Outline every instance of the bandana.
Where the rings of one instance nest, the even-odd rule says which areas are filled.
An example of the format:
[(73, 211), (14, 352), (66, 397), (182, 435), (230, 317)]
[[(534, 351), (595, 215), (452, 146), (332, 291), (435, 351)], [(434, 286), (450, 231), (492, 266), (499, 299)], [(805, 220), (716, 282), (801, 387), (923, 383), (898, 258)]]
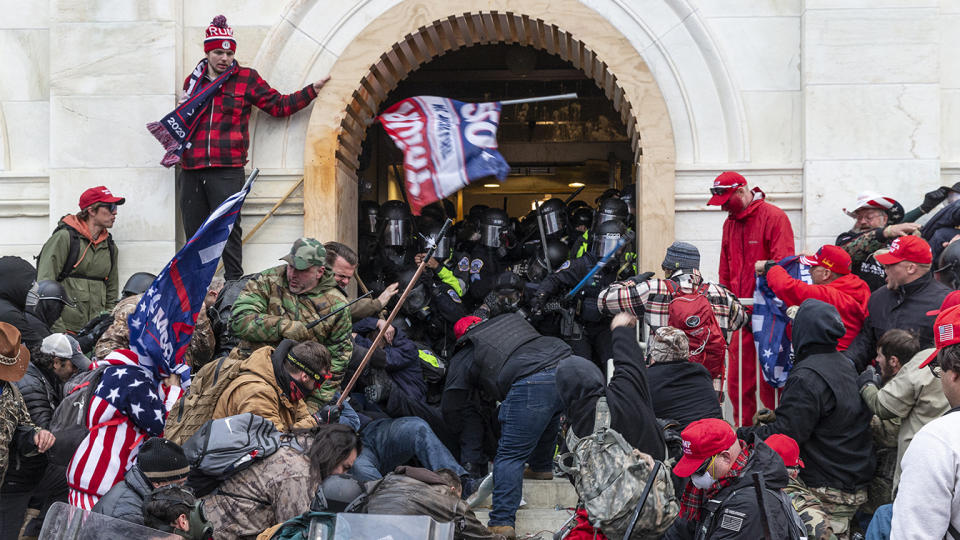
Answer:
[(681, 497), (679, 516), (689, 521), (695, 522), (700, 520), (701, 515), (705, 502), (713, 498), (723, 489), (728, 486), (739, 477), (747, 462), (750, 450), (743, 441), (740, 441), (743, 449), (727, 474), (722, 478), (718, 479), (710, 489), (704, 490), (695, 487), (692, 482), (688, 483)]

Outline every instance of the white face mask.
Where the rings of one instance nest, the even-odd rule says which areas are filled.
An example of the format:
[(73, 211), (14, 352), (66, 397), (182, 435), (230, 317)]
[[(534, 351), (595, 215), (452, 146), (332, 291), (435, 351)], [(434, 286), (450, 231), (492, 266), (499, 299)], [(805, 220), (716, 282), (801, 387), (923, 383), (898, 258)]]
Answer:
[(691, 481), (695, 487), (703, 490), (708, 489), (713, 485), (715, 481), (711, 475), (708, 471), (705, 471), (701, 474), (695, 474), (690, 476)]

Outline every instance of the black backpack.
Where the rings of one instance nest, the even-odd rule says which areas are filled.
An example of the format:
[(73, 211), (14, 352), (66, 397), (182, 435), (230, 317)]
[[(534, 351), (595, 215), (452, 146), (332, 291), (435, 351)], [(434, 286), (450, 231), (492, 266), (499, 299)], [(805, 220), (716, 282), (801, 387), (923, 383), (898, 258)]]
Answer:
[[(81, 240), (84, 239), (80, 232), (62, 221), (60, 221), (52, 233), (55, 234), (59, 231), (64, 229), (68, 230), (70, 242), (69, 249), (62, 268), (55, 279), (58, 282), (62, 282), (69, 277), (98, 281), (108, 281), (109, 277), (105, 278), (92, 277), (73, 273), (75, 266), (78, 262), (80, 251)], [(110, 233), (108, 233), (107, 238), (108, 248), (110, 259), (110, 268), (108, 275), (112, 274), (116, 263), (116, 256), (117, 248)], [(42, 248), (40, 253), (35, 258), (38, 262), (42, 255)]]
[(48, 453), (48, 459), (53, 463), (59, 465), (67, 465), (82, 442), (89, 432), (86, 422), (89, 405), (95, 389), (100, 382), (104, 371), (108, 366), (102, 366), (93, 370), (85, 371), (75, 375), (64, 384), (64, 396), (53, 412), (49, 426), (49, 431), (55, 435), (57, 441)]
[(240, 341), (230, 328), (230, 321), (233, 305), (244, 289), (249, 280), (258, 277), (258, 273), (244, 275), (239, 279), (226, 282), (215, 302), (208, 310), (207, 314), (210, 320), (216, 343), (214, 359), (229, 354), (232, 349), (238, 345)]

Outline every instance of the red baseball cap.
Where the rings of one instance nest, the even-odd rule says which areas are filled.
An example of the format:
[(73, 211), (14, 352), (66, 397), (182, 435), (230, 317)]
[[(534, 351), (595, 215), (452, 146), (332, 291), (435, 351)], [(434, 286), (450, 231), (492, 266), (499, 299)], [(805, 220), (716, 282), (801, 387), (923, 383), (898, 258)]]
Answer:
[(940, 308), (926, 312), (926, 316), (936, 316), (941, 312), (949, 308), (960, 304), (960, 290), (954, 290), (947, 294), (942, 303)]
[(672, 471), (679, 477), (688, 477), (696, 471), (706, 459), (710, 458), (729, 448), (737, 439), (733, 428), (725, 420), (709, 418), (695, 421), (688, 425), (681, 433), (683, 455)]
[(838, 246), (832, 245), (824, 245), (819, 249), (815, 255), (801, 257), (802, 262), (811, 266), (821, 266), (835, 273), (845, 275), (850, 273), (851, 258), (847, 252)]
[(125, 202), (124, 198), (114, 196), (110, 190), (104, 186), (99, 186), (90, 188), (83, 192), (79, 200), (79, 206), (82, 210), (93, 204), (100, 203), (115, 203), (121, 205)]
[(923, 238), (916, 236), (903, 236), (895, 239), (890, 245), (889, 250), (879, 252), (875, 255), (875, 259), (881, 264), (886, 265), (892, 265), (903, 261), (907, 261), (919, 264), (932, 264), (932, 254), (930, 246)]
[(479, 317), (473, 316), (465, 316), (457, 321), (454, 326), (454, 331), (456, 339), (460, 339), (466, 332), (469, 328), (483, 320)]
[(707, 205), (721, 206), (729, 199), (737, 188), (748, 185), (745, 178), (737, 172), (730, 171), (726, 171), (716, 177), (710, 190), (712, 196)]
[(786, 467), (797, 467), (804, 468), (804, 464), (799, 455), (799, 447), (797, 442), (792, 438), (783, 434), (772, 434), (764, 442), (782, 458)]
[(960, 343), (960, 305), (956, 305), (941, 310), (936, 319), (933, 327), (934, 333), (936, 351), (931, 354), (919, 367), (921, 368), (925, 367), (936, 358), (941, 349), (947, 346)]

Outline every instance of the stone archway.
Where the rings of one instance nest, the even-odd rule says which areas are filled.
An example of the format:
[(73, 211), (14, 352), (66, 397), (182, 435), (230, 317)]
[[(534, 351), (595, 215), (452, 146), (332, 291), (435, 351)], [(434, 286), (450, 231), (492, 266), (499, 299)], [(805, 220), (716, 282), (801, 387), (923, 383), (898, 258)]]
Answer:
[[(671, 123), (663, 96), (638, 51), (610, 23), (594, 11), (573, 0), (533, 1), (524, 4), (524, 13), (513, 12), (507, 2), (465, 2), (478, 9), (452, 15), (445, 2), (403, 3), (388, 10), (368, 24), (340, 55), (330, 71), (332, 79), (313, 108), (308, 127), (305, 154), (305, 234), (323, 238), (335, 237), (352, 244), (356, 236), (357, 160), (368, 123), (376, 115), (382, 101), (397, 83), (424, 63), (453, 50), (474, 45), (493, 43), (519, 44), (545, 50), (572, 63), (603, 89), (626, 125), (634, 149), (637, 184), (638, 215), (637, 248), (642, 268), (656, 268), (674, 235), (674, 193), (676, 156)], [(419, 21), (429, 21), (412, 29)]]

